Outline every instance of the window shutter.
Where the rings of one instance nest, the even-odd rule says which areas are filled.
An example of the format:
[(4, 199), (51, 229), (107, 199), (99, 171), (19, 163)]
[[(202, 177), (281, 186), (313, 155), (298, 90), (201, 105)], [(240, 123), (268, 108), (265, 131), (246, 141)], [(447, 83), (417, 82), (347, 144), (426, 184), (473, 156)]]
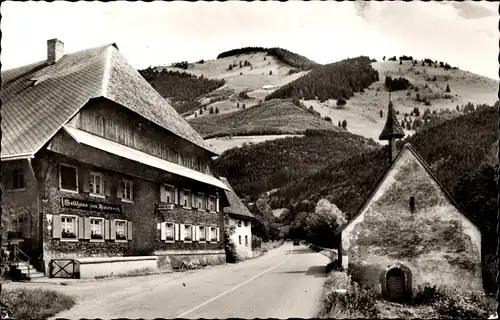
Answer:
[(196, 207), (196, 196), (194, 192), (191, 192), (191, 207)]
[(128, 240), (132, 240), (133, 227), (133, 223), (130, 221), (128, 221), (127, 224), (127, 238)]
[(183, 241), (185, 237), (185, 235), (184, 224), (180, 224), (179, 227), (180, 225), (180, 240)]
[(137, 181), (132, 181), (132, 200), (139, 199), (139, 183), (135, 182)]
[(178, 188), (174, 188), (174, 202), (177, 206), (179, 203), (179, 190)]
[(217, 197), (216, 200), (216, 212), (219, 212), (219, 197)]
[(220, 241), (219, 228), (216, 228), (216, 232), (217, 242), (219, 242)]
[(165, 222), (161, 222), (161, 237), (160, 237), (162, 241), (166, 240), (166, 224)]
[(174, 224), (174, 240), (179, 240), (179, 224)]
[(104, 191), (105, 196), (111, 196), (111, 187), (113, 183), (112, 178), (110, 175), (103, 175)]
[(82, 174), (82, 191), (85, 193), (89, 193), (90, 191), (90, 172), (87, 170), (81, 170)]
[(116, 238), (116, 221), (115, 219), (111, 219), (110, 222), (110, 240), (115, 240)]
[(197, 237), (197, 226), (192, 225), (191, 228), (192, 235), (193, 241), (197, 241), (198, 240)]
[(60, 239), (61, 237), (61, 217), (58, 215), (54, 215), (52, 219), (52, 238), (56, 239)]
[(116, 191), (116, 197), (119, 199), (121, 199), (123, 196), (122, 190), (124, 182), (122, 181), (124, 180), (118, 180)]
[(90, 218), (86, 217), (84, 219), (84, 239), (90, 239), (91, 237), (91, 233)]
[(164, 202), (163, 203), (167, 202), (166, 199), (167, 197), (166, 192), (167, 194), (166, 190), (166, 187), (164, 185), (160, 185), (160, 202)]
[(78, 227), (78, 239), (84, 239), (84, 218), (82, 217), (78, 217), (78, 223), (77, 221)]
[(104, 219), (104, 240), (109, 240), (110, 238), (110, 221), (106, 219), (105, 221)]

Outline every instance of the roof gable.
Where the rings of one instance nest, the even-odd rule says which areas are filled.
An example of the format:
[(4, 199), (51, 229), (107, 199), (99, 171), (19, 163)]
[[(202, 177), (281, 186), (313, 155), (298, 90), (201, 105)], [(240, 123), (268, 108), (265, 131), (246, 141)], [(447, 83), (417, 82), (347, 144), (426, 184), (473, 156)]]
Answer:
[(33, 155), (54, 136), (57, 131), (68, 121), (92, 98), (105, 97), (125, 107), (178, 136), (212, 153), (216, 154), (194, 129), (168, 104), (126, 60), (119, 52), (115, 44), (111, 44), (64, 55), (57, 63), (50, 65), (43, 61), (2, 72), (2, 114), (3, 120), (1, 124), (3, 134), (1, 155), (2, 159), (23, 155)]
[(442, 184), (427, 163), (409, 143), (406, 143), (393, 162), (385, 171), (381, 176), (372, 191), (361, 206), (354, 217), (337, 231), (337, 235), (345, 229), (365, 211), (370, 204), (372, 199), (376, 196), (380, 188), (388, 178), (390, 174), (401, 159), (404, 154), (408, 152), (411, 154), (424, 169), (431, 179), (436, 183), (440, 190), (451, 204), (464, 216), (470, 220), (480, 231), (482, 229), (476, 219), (466, 212), (464, 208), (459, 205), (452, 196)]
[(255, 218), (253, 214), (249, 210), (242, 201), (236, 194), (234, 190), (231, 186), (228, 181), (225, 177), (219, 177), (220, 180), (227, 186), (229, 190), (224, 190), (229, 203), (229, 207), (226, 207), (222, 210), (226, 213), (251, 218)]

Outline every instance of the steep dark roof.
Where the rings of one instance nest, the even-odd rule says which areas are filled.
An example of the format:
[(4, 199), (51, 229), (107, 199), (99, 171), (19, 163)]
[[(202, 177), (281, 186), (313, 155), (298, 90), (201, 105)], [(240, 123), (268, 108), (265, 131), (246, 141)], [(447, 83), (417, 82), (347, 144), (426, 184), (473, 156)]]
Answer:
[(253, 215), (241, 200), (236, 194), (234, 190), (231, 186), (228, 181), (225, 177), (218, 177), (230, 190), (225, 190), (226, 196), (229, 202), (229, 207), (226, 207), (222, 210), (226, 213), (249, 218), (255, 218)]
[(392, 101), (389, 102), (389, 103), (386, 122), (382, 132), (379, 137), (379, 140), (389, 140), (394, 137), (394, 138), (399, 139), (403, 138), (405, 135), (403, 130), (397, 120)]
[(2, 78), (1, 98), (2, 102), (2, 128), (1, 159), (17, 157), (32, 156), (53, 137), (56, 132), (68, 121), (92, 98), (103, 97), (113, 101), (127, 108), (148, 120), (203, 149), (209, 151), (212, 155), (216, 154), (212, 149), (201, 137), (147, 82), (126, 60), (120, 53), (116, 45), (111, 44), (64, 55), (56, 64), (49, 65), (44, 61), (1, 72)]
[(437, 184), (450, 202), (460, 213), (466, 217), (481, 231), (482, 229), (480, 225), (476, 219), (472, 216), (460, 205), (456, 201), (453, 197), (439, 180), (438, 178), (430, 167), (426, 162), (419, 154), (410, 143), (406, 143), (392, 163), (384, 172), (380, 177), (372, 190), (368, 196), (359, 208), (357, 212), (350, 221), (349, 221), (336, 232), (336, 234), (340, 234), (346, 227), (360, 215), (368, 204), (370, 200), (374, 196), (378, 189), (380, 185), (387, 177), (390, 172), (401, 157), (405, 150), (408, 149), (422, 165), (426, 171)]

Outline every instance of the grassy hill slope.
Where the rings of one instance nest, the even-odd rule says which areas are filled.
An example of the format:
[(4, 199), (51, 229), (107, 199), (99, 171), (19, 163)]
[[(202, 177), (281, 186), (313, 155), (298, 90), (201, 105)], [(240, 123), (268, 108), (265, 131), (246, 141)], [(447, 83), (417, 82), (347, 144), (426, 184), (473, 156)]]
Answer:
[[(336, 131), (342, 130), (332, 123), (321, 118), (314, 112), (306, 109), (290, 99), (286, 100), (278, 100), (267, 101), (257, 106), (245, 109), (229, 114), (212, 114), (202, 117), (192, 118), (187, 122), (206, 139), (216, 137), (232, 135), (234, 136), (251, 135), (288, 134), (299, 134), (303, 133), (308, 129), (320, 129)], [(209, 113), (208, 108), (204, 113)]]
[(217, 159), (214, 164), (216, 171), (231, 180), (233, 186), (238, 194), (253, 201), (263, 192), (276, 188), (279, 188), (300, 178), (308, 175), (331, 163), (349, 158), (356, 154), (374, 150), (378, 146), (374, 141), (345, 132), (319, 131), (311, 131), (307, 130), (304, 137), (294, 137), (275, 140), (228, 150)]

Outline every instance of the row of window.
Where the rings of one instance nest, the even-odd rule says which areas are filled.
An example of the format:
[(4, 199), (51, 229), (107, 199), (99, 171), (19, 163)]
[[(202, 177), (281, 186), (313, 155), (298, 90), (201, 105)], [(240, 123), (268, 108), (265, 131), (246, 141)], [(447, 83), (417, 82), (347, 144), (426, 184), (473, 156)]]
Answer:
[(218, 200), (216, 196), (210, 195), (206, 195), (200, 192), (199, 193), (193, 192), (188, 189), (184, 189), (180, 190), (171, 185), (161, 185), (160, 188), (160, 202), (166, 203), (182, 205), (183, 207), (188, 209), (195, 208), (199, 210), (207, 210), (213, 212), (219, 212), (219, 204)]
[(159, 224), (161, 237), (159, 238), (163, 241), (187, 241), (210, 242), (219, 242), (220, 238), (220, 233), (218, 227), (205, 226), (198, 225), (184, 224), (178, 224), (171, 222), (163, 222)]
[(58, 215), (53, 216), (52, 225), (53, 230), (52, 235), (53, 239), (72, 240), (77, 240), (81, 239), (90, 240), (109, 240), (124, 241), (131, 240), (132, 236), (132, 222), (124, 220), (112, 219), (107, 219), (96, 217), (82, 217), (71, 215)]
[[(237, 220), (237, 226), (240, 227), (242, 226), (242, 220)], [(244, 220), (243, 223), (245, 227), (247, 227), (249, 223), (247, 220)]]
[[(245, 235), (245, 245), (248, 246), (249, 244), (248, 239), (248, 235)], [(241, 246), (242, 242), (242, 237), (243, 236), (239, 235), (239, 243)]]

